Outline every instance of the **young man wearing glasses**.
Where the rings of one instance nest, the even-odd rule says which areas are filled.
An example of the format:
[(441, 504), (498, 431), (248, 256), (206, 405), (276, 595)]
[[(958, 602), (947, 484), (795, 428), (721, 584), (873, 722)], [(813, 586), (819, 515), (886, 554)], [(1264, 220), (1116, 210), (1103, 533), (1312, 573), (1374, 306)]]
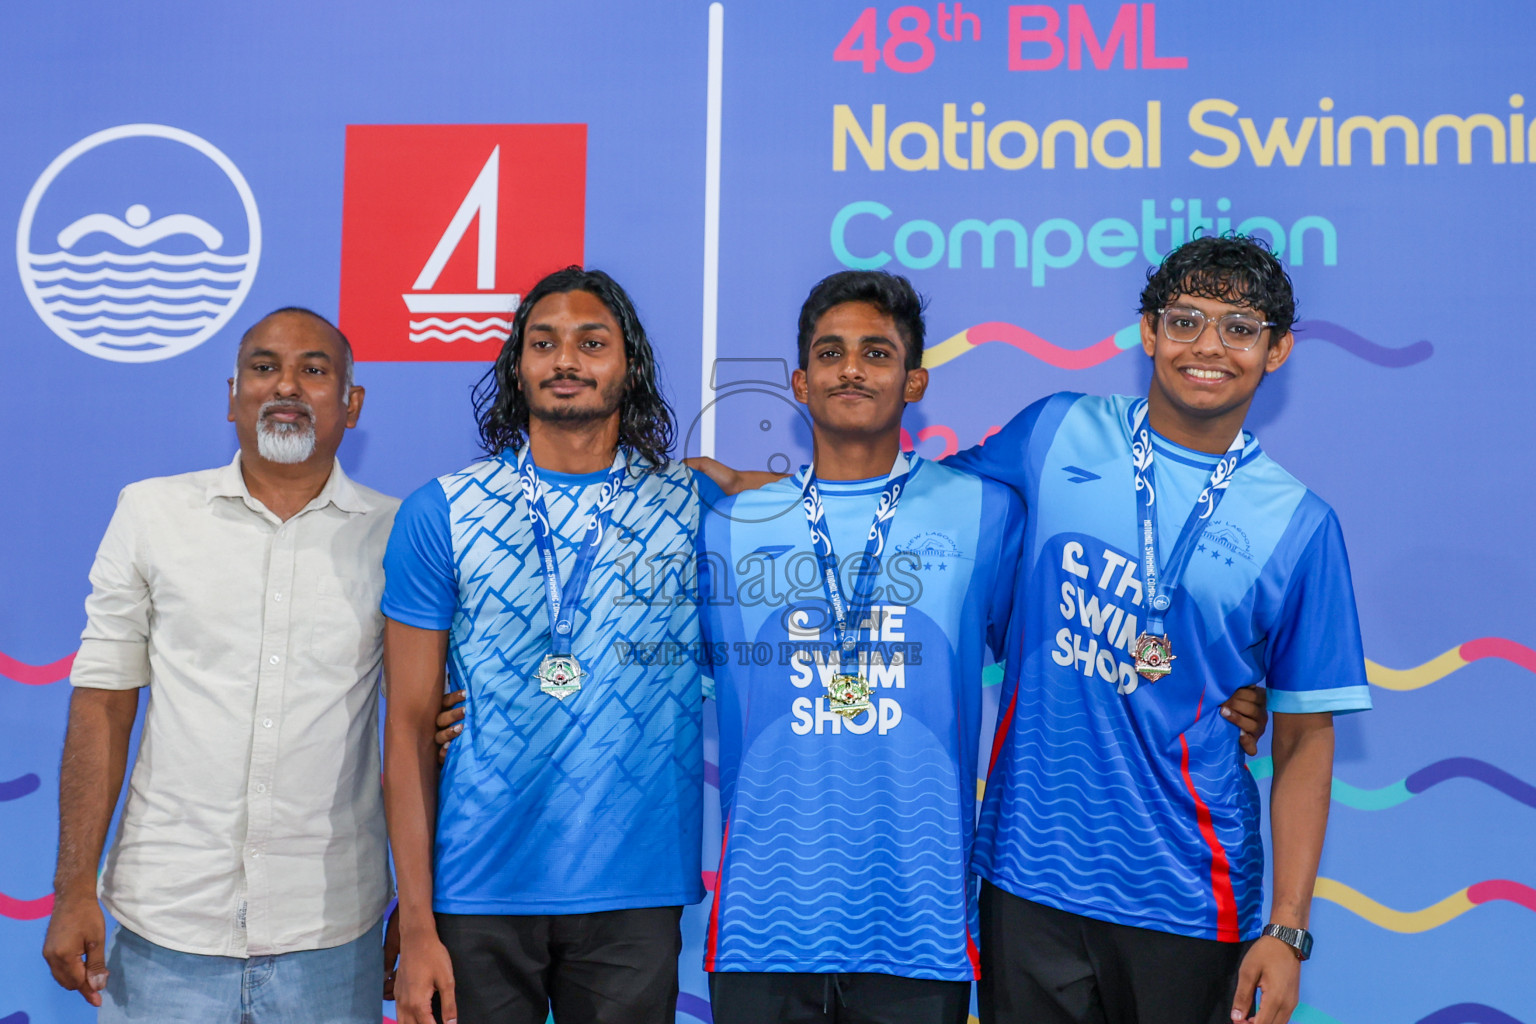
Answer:
[[(1154, 369), (1147, 398), (1053, 395), (1026, 408), (1001, 433), (947, 463), (1011, 484), (1030, 512), (1013, 628), (1022, 641), (1005, 686), (973, 865), (981, 876), (982, 1021), (1060, 1024), (1094, 1021), (1286, 1021), (1297, 1002), (1300, 964), (1311, 952), (1308, 915), (1328, 814), (1333, 745), (1332, 714), (1370, 707), (1350, 574), (1340, 528), (1331, 508), (1272, 461), (1242, 426), (1258, 385), (1292, 353), (1295, 304), (1289, 279), (1275, 256), (1250, 238), (1198, 238), (1169, 254), (1142, 293), (1142, 342)], [(1272, 804), (1273, 907), (1263, 922), (1263, 858), (1256, 787), (1215, 708), (1241, 686), (1266, 683), (1274, 719)]]

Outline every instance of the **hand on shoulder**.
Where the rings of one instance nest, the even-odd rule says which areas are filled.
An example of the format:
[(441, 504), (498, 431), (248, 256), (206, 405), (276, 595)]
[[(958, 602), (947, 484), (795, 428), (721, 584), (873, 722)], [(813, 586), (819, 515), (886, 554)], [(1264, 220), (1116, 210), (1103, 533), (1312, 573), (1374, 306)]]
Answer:
[(738, 494), (744, 491), (757, 489), (784, 478), (787, 474), (780, 474), (763, 471), (740, 471), (727, 466), (710, 457), (696, 456), (682, 460), (691, 468), (707, 476), (728, 495)]

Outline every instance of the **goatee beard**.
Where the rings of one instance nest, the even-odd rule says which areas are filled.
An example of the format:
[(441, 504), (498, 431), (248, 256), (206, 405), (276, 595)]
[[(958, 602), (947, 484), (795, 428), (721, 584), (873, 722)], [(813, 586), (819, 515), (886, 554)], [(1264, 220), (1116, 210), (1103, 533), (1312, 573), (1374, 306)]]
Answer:
[[(313, 455), (316, 444), (313, 409), (307, 403), (290, 401), (273, 401), (264, 404), (259, 411), (257, 426), (257, 453), (267, 461), (282, 464), (295, 464), (305, 462)], [(268, 421), (268, 414), (277, 409), (293, 409), (302, 411), (306, 417), (305, 423), (284, 423)]]

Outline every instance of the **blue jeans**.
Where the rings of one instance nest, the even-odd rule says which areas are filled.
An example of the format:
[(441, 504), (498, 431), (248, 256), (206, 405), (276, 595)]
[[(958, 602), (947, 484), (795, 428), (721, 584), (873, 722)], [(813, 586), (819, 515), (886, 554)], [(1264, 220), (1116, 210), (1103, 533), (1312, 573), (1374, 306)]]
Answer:
[(381, 1019), (383, 977), (381, 924), (377, 924), (361, 937), (340, 947), (247, 958), (191, 954), (164, 948), (121, 927), (116, 931), (107, 959), (109, 977), (97, 1023), (150, 1022), (169, 1024), (377, 1024)]

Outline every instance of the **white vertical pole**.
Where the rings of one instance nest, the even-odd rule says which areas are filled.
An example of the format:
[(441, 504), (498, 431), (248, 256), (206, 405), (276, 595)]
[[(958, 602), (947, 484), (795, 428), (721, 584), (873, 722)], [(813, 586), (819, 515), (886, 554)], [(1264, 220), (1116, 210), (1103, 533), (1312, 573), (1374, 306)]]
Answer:
[(717, 355), (720, 171), (723, 53), (723, 4), (715, 1), (709, 6), (708, 41), (706, 158), (705, 179), (705, 216), (701, 385), (700, 454), (712, 457), (715, 453), (715, 432), (713, 369)]

